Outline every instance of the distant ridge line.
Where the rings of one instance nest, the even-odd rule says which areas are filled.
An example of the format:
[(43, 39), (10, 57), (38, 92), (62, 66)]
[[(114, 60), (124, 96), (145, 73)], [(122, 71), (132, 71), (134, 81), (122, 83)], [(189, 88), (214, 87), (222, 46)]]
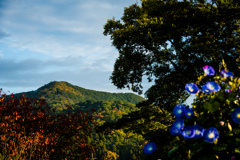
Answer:
[(23, 94), (24, 93), (26, 97), (33, 98), (39, 98), (39, 95), (43, 96), (41, 98), (46, 100), (46, 101), (49, 105), (58, 106), (65, 104), (71, 105), (74, 104), (88, 100), (95, 101), (122, 101), (131, 103), (136, 104), (140, 102), (145, 100), (144, 98), (138, 95), (136, 95), (132, 93), (113, 93), (88, 89), (83, 88), (76, 85), (73, 85), (65, 81), (53, 81), (40, 87), (36, 90), (34, 91), (24, 92), (16, 94), (14, 94), (18, 96)]

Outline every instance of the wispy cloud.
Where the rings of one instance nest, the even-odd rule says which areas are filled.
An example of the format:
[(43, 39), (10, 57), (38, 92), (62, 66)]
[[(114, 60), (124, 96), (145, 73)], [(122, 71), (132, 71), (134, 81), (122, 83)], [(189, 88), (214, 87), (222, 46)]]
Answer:
[(11, 46), (22, 50), (26, 49), (46, 54), (57, 58), (70, 56), (85, 56), (84, 58), (95, 60), (99, 57), (109, 57), (114, 51), (108, 37), (104, 37), (102, 34), (106, 17), (108, 17), (113, 10), (120, 9), (122, 10), (122, 8), (106, 2), (92, 1), (71, 1), (71, 3), (66, 3), (70, 1), (63, 1), (60, 3), (52, 2), (54, 6), (47, 3), (40, 3), (41, 1), (36, 2), (30, 1), (15, 1), (9, 4), (9, 8), (5, 10), (5, 16), (2, 20), (5, 27), (9, 29), (14, 35), (14, 37), (5, 42)]
[(1, 51), (0, 53), (0, 58), (3, 58), (4, 56)]
[(9, 36), (10, 35), (6, 32), (0, 29), (0, 40), (4, 38)]
[[(52, 81), (67, 81), (73, 84), (81, 86), (86, 88), (105, 91), (117, 91), (116, 87), (112, 85), (109, 78), (113, 69), (114, 62), (118, 56), (117, 50), (111, 46), (110, 38), (103, 35), (103, 27), (107, 19), (114, 17), (119, 18), (122, 16), (124, 8), (136, 2), (136, 0), (124, 0), (120, 1), (104, 0), (90, 0), (86, 1), (78, 0), (50, 0), (46, 1), (38, 0), (7, 0), (1, 9), (0, 14), (1, 27), (0, 32), (0, 41), (4, 47), (0, 53), (0, 67), (5, 69), (0, 69), (0, 88), (8, 88), (8, 90), (16, 92), (32, 90)], [(123, 90), (119, 92), (125, 92), (129, 90)]]
[[(73, 84), (90, 89), (104, 91), (112, 92), (116, 92), (116, 87), (112, 85), (109, 79), (110, 75), (111, 75), (110, 66), (108, 66), (109, 60), (107, 59), (101, 59), (100, 62), (102, 63), (91, 63), (91, 61), (87, 61), (81, 56), (77, 57), (56, 58), (47, 60), (46, 61), (34, 59), (29, 59), (18, 62), (12, 60), (0, 59), (0, 68), (5, 68), (0, 71), (1, 77), (0, 82), (0, 86), (11, 91), (18, 92), (33, 90), (38, 88), (43, 85), (52, 81), (66, 81)], [(127, 89), (120, 91), (121, 92), (129, 92)]]

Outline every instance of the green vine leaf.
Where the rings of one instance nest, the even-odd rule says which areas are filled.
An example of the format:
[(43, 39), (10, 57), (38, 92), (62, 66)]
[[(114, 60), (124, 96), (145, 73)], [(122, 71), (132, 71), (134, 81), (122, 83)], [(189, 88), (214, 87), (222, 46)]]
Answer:
[(204, 108), (212, 113), (214, 112), (219, 108), (220, 104), (221, 103), (215, 101), (212, 103), (207, 102), (203, 104), (203, 106)]

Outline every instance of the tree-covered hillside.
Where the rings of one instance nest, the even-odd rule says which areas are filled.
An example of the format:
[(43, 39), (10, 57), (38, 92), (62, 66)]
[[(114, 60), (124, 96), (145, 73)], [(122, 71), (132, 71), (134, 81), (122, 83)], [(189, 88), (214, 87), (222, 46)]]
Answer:
[(133, 104), (128, 102), (120, 101), (94, 101), (86, 100), (88, 101), (78, 103), (70, 106), (71, 108), (72, 106), (72, 110), (66, 109), (65, 108), (62, 112), (65, 114), (67, 114), (67, 112), (74, 113), (78, 112), (77, 111), (77, 110), (81, 110), (82, 112), (86, 112), (92, 110), (90, 109), (94, 109), (96, 111), (94, 114), (95, 118), (102, 121), (112, 122), (116, 122), (118, 119), (122, 117), (122, 115), (130, 113), (130, 112), (140, 110)]
[[(71, 105), (66, 104), (66, 107), (63, 109), (58, 107), (56, 114), (63, 114), (57, 116), (55, 120), (57, 122), (52, 127), (60, 128), (62, 130), (64, 119), (74, 119), (69, 121), (63, 126), (73, 126), (76, 117), (82, 117), (86, 120), (89, 110), (91, 113), (91, 109), (94, 109), (93, 117), (94, 124), (89, 124), (88, 129), (93, 129), (89, 135), (89, 136), (85, 138), (85, 143), (90, 146), (97, 145), (96, 149), (92, 151), (97, 159), (126, 160), (124, 159), (133, 160), (138, 160), (145, 156), (142, 151), (143, 150), (143, 146), (146, 142), (144, 138), (140, 135), (136, 133), (130, 132), (125, 133), (123, 129), (111, 131), (109, 135), (100, 134), (96, 133), (95, 129), (95, 123), (98, 127), (106, 122), (112, 123), (115, 122), (123, 116), (135, 111), (139, 111), (135, 104), (124, 101), (103, 101), (105, 100), (97, 101), (91, 100), (82, 101)], [(30, 108), (35, 107), (39, 107), (38, 103), (44, 107), (46, 105), (43, 101), (36, 98), (35, 100), (32, 95), (33, 101), (28, 95), (24, 95), (24, 100), (19, 97), (14, 101), (9, 98), (9, 104), (13, 106), (15, 105), (21, 109), (16, 109), (17, 113), (12, 111), (6, 112), (13, 116), (15, 115), (24, 115), (26, 119), (35, 118), (32, 113), (28, 114), (26, 112), (26, 105)], [(70, 148), (74, 148), (79, 143), (77, 134), (72, 136), (73, 140), (73, 143), (71, 143)], [(22, 125), (23, 127), (34, 128), (28, 125), (36, 126), (32, 123), (23, 123)], [(79, 134), (85, 134), (86, 130), (79, 130)], [(47, 132), (51, 132), (51, 135), (54, 131), (50, 128), (46, 129)], [(58, 143), (61, 149), (63, 143), (62, 141)], [(25, 133), (27, 135), (31, 135), (28, 129)], [(54, 157), (59, 155), (54, 153), (50, 156)], [(12, 107), (4, 107), (10, 109), (14, 107)], [(20, 122), (26, 122), (24, 119)], [(11, 99), (15, 99), (13, 95)], [(36, 110), (40, 112), (44, 110), (42, 110)], [(52, 120), (49, 124), (53, 124)], [(64, 140), (64, 135), (63, 137), (61, 140)], [(51, 105), (48, 106), (52, 109)], [(4, 117), (4, 114), (1, 116)], [(65, 128), (68, 130), (68, 127)], [(66, 136), (69, 138), (69, 135)], [(42, 115), (41, 113), (38, 115)]]
[[(35, 91), (25, 92), (23, 93), (27, 96), (25, 97), (34, 98), (38, 98), (40, 94), (41, 95), (41, 99), (45, 99), (47, 103), (51, 106), (52, 109), (57, 108), (60, 112), (64, 109), (66, 109), (65, 105), (71, 105), (89, 100), (90, 101), (94, 100), (95, 101), (119, 101), (128, 102), (134, 104), (135, 104), (144, 100), (142, 97), (131, 93), (112, 93), (96, 91), (82, 88), (78, 86), (76, 86), (64, 81), (58, 82), (59, 81), (55, 81), (47, 84), (41, 87)], [(16, 94), (16, 96), (18, 96), (22, 94), (21, 92), (20, 94)]]
[[(92, 110), (90, 109), (96, 109), (93, 115), (94, 121), (101, 125), (107, 122), (111, 123), (115, 122), (123, 116), (135, 111), (139, 110), (134, 103), (136, 103), (145, 100), (141, 97), (133, 94), (113, 93), (101, 92), (89, 90), (76, 86), (74, 86), (66, 82), (51, 82), (35, 91), (29, 92), (25, 92), (25, 97), (30, 98), (37, 98), (39, 94), (43, 100), (44, 98), (51, 108), (56, 110), (55, 114), (62, 114), (67, 117), (70, 116), (67, 114), (69, 111), (71, 115), (75, 113), (79, 110), (84, 113)], [(87, 138), (87, 144), (92, 144), (90, 143), (96, 141), (100, 143), (98, 148), (94, 153), (98, 159), (115, 158), (119, 160), (123, 160), (127, 159), (131, 160), (135, 160), (139, 159), (144, 156), (142, 152), (143, 146), (145, 143), (145, 141), (141, 135), (132, 132), (124, 133), (123, 129), (112, 131), (110, 135), (98, 134), (94, 131), (91, 137)], [(69, 106), (73, 109), (70, 109), (65, 106)], [(49, 114), (54, 114), (53, 112)], [(18, 94), (18, 96), (22, 94)]]
[[(139, 134), (131, 132), (127, 132), (125, 133), (123, 129), (119, 130), (114, 130), (108, 135), (93, 133), (92, 138), (89, 138), (87, 142), (90, 144), (93, 141), (100, 141), (100, 144), (98, 148), (95, 152), (96, 157), (100, 159), (127, 160), (125, 159), (132, 160), (137, 160), (141, 159), (145, 156), (142, 151), (144, 146), (145, 142), (144, 138)], [(70, 111), (71, 115), (79, 110), (83, 112), (89, 111), (94, 108), (97, 111), (93, 115), (96, 122), (100, 125), (104, 124), (106, 122), (112, 123), (117, 122), (118, 119), (122, 118), (123, 115), (126, 115), (131, 112), (140, 110), (133, 104), (128, 102), (120, 101), (94, 101), (86, 100), (88, 101), (78, 103), (70, 106), (72, 110), (68, 109), (64, 109), (64, 110), (60, 112), (67, 116), (69, 116), (66, 114)], [(142, 122), (140, 119), (138, 122)]]

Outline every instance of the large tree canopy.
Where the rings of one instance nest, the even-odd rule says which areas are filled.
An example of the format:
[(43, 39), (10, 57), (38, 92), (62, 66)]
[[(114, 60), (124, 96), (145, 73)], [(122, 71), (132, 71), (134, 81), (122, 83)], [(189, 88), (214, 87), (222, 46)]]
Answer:
[(225, 2), (214, 0), (209, 3), (198, 1), (186, 1), (180, 2), (176, 0), (143, 0), (141, 6), (135, 4), (125, 9), (122, 21), (113, 19), (108, 21), (105, 26), (104, 35), (111, 35), (112, 43), (119, 51), (119, 56), (115, 63), (113, 72), (111, 78), (113, 84), (120, 88), (128, 87), (137, 92), (141, 93), (141, 82), (144, 75), (150, 80), (155, 77), (155, 84), (145, 93), (147, 98), (151, 101), (158, 102), (163, 106), (171, 100), (176, 102), (181, 96), (187, 97), (184, 93), (184, 84), (196, 79), (201, 70), (202, 66), (206, 64), (212, 65), (214, 68), (218, 68), (223, 58), (235, 75), (239, 74), (236, 67), (240, 64), (235, 62), (239, 55), (239, 18), (240, 14), (239, 9), (239, 1), (229, 0)]
[[(240, 64), (238, 60), (240, 51), (240, 29), (239, 24), (240, 20), (240, 4), (239, 0), (186, 0), (181, 1), (175, 0), (142, 0), (141, 5), (135, 4), (125, 9), (121, 20), (112, 19), (107, 21), (104, 27), (104, 35), (110, 35), (113, 44), (119, 52), (119, 56), (116, 61), (114, 66), (114, 70), (111, 77), (112, 83), (120, 89), (127, 87), (140, 94), (142, 93), (142, 87), (141, 85), (143, 76), (147, 76), (149, 81), (154, 80), (154, 85), (144, 94), (148, 100), (137, 105), (142, 110), (125, 115), (115, 124), (107, 124), (100, 127), (103, 131), (107, 128), (118, 128), (124, 125), (138, 132), (142, 131), (146, 135), (151, 139), (156, 138), (156, 132), (161, 136), (169, 134), (164, 125), (169, 127), (171, 118), (167, 112), (171, 112), (174, 106), (185, 101), (189, 95), (185, 90), (186, 83), (195, 82), (203, 72), (202, 67), (208, 64), (214, 68), (218, 76), (221, 69), (219, 67), (223, 58), (228, 68), (236, 77), (240, 75), (238, 68)], [(149, 122), (154, 120), (164, 124), (162, 129), (155, 132), (147, 130)], [(165, 145), (170, 138), (166, 137), (161, 143)], [(142, 118), (145, 120), (141, 127), (138, 120)], [(211, 80), (211, 76), (204, 79), (201, 83)], [(157, 108), (150, 106), (159, 106)], [(168, 121), (165, 120), (167, 115)]]

